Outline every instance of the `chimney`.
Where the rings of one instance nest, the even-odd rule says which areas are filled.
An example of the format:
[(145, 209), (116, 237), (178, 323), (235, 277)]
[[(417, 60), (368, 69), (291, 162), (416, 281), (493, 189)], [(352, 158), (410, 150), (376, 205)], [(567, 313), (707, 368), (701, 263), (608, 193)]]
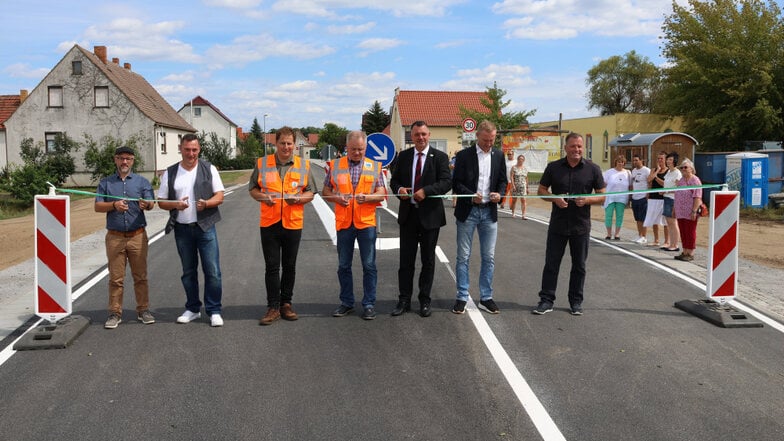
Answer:
[(112, 63), (114, 64), (118, 64), (119, 66), (119, 58), (112, 58)]
[(123, 66), (126, 70), (130, 71), (131, 69), (131, 63), (127, 63), (127, 62), (123, 64)]
[(105, 65), (107, 62), (107, 50), (106, 46), (94, 46), (94, 53)]
[(21, 90), (20, 91), (20, 104), (24, 102), (28, 96), (28, 91), (24, 89), (23, 89)]

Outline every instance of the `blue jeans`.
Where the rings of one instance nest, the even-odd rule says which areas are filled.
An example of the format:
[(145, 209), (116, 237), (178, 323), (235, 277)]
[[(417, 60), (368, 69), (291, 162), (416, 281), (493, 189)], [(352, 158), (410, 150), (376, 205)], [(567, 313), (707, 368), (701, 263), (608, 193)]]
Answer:
[(472, 207), (470, 214), (464, 222), (456, 221), (457, 231), (456, 239), (457, 245), (456, 271), (457, 293), (457, 300), (468, 301), (470, 281), (469, 276), (469, 261), (474, 231), (478, 231), (481, 254), (481, 264), (479, 278), (479, 284), (480, 300), (487, 300), (493, 298), (493, 290), (492, 286), (494, 270), (494, 253), (497, 235), (497, 222), (492, 221), (490, 208)]
[(222, 283), (219, 259), (219, 251), (217, 235), (214, 226), (204, 232), (197, 224), (178, 224), (174, 228), (175, 239), (183, 270), (181, 279), (186, 295), (186, 309), (192, 312), (199, 312), (202, 305), (199, 294), (198, 265), (200, 257), (204, 276), (205, 285), (204, 294), (204, 306), (208, 315), (221, 313)]
[(350, 307), (354, 306), (352, 266), (355, 239), (358, 244), (363, 270), (363, 297), (362, 304), (363, 308), (374, 307), (376, 296), (377, 272), (375, 261), (376, 250), (375, 245), (377, 234), (375, 226), (362, 229), (357, 229), (353, 226), (337, 231), (337, 248), (339, 260), (339, 265), (337, 273), (340, 285), (340, 300), (342, 305)]

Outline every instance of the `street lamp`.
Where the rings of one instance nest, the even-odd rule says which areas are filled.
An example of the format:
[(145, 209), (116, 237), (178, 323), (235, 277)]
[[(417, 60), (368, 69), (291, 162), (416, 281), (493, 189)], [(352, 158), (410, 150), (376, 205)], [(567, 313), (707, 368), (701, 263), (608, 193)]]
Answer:
[(264, 156), (266, 156), (266, 147), (267, 149), (266, 142), (266, 118), (270, 115), (266, 113), (264, 114), (263, 115), (263, 138), (262, 143), (264, 150)]

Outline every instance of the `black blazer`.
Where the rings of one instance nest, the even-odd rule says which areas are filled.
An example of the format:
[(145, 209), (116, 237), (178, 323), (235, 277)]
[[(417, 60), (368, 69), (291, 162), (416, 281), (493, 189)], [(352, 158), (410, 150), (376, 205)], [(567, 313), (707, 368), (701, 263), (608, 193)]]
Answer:
[[(447, 155), (431, 146), (428, 151), (421, 177), (422, 187), (427, 196), (436, 195), (443, 195), (451, 189), (451, 173), (449, 167), (449, 159)], [(393, 172), (390, 182), (390, 189), (397, 194), (401, 187), (408, 188), (411, 194), (410, 188), (413, 181), (412, 170), (415, 159), (416, 148), (412, 147), (399, 152), (396, 166)], [(446, 219), (442, 198), (427, 198), (418, 204), (419, 208), (418, 212), (421, 225), (426, 229), (433, 229), (446, 225)], [(411, 199), (400, 201), (398, 224), (404, 224), (411, 211)]]
[[(478, 159), (475, 145), (457, 152), (453, 178), (453, 193), (457, 195), (472, 195), (477, 192), (479, 173)], [(494, 148), (491, 151), (491, 163), (490, 192), (495, 192), (504, 195), (508, 180), (506, 174), (505, 158), (501, 150)], [(464, 197), (458, 197), (454, 214), (458, 221), (465, 221), (470, 213), (473, 204), (472, 198)], [(497, 222), (497, 203), (489, 203), (492, 221)]]

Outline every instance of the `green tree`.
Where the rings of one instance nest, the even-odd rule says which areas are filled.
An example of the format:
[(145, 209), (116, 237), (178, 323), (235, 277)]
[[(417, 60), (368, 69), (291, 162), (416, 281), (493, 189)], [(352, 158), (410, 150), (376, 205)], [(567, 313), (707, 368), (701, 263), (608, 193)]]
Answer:
[(663, 95), (667, 111), (671, 114), (684, 116), (687, 131), (698, 139), (705, 150), (737, 149), (747, 140), (778, 140), (784, 138), (784, 119), (782, 113), (784, 102), (784, 19), (776, 3), (757, 0), (722, 0), (704, 1), (690, 0), (688, 7), (673, 3), (673, 13), (665, 18), (663, 52), (669, 63), (665, 71), (666, 83)]
[(123, 146), (130, 147), (135, 153), (135, 159), (132, 166), (132, 171), (136, 171), (142, 169), (144, 164), (143, 159), (139, 153), (140, 136), (133, 136), (126, 141), (109, 135), (102, 137), (100, 142), (96, 142), (88, 133), (84, 135), (85, 140), (83, 145), (86, 149), (84, 157), (85, 165), (91, 172), (91, 179), (97, 180), (115, 173), (116, 169), (116, 165), (114, 161), (114, 153), (117, 148)]
[(515, 129), (528, 123), (528, 118), (534, 115), (536, 110), (503, 113), (503, 110), (511, 104), (511, 100), (504, 101), (503, 98), (508, 93), (504, 90), (499, 88), (494, 81), (493, 87), (486, 87), (487, 98), (481, 98), (480, 103), (485, 107), (486, 111), (477, 111), (468, 109), (461, 105), (459, 109), (462, 118), (471, 118), (479, 122), (483, 120), (488, 120), (496, 125), (499, 137), (503, 131)]
[(641, 113), (652, 113), (661, 87), (661, 73), (659, 68), (649, 61), (648, 57), (642, 57), (632, 50), (623, 56), (613, 56), (600, 62), (589, 70), (586, 82), (589, 86), (588, 99), (588, 109), (599, 109), (602, 115), (609, 115), (626, 112)]
[(346, 140), (349, 130), (343, 127), (340, 127), (333, 123), (325, 123), (323, 128), (320, 132), (319, 138), (321, 142), (335, 146), (338, 150), (343, 151), (345, 150)]
[(71, 155), (71, 151), (79, 149), (79, 145), (64, 134), (58, 134), (55, 138), (51, 150), (46, 153), (42, 141), (34, 146), (32, 138), (25, 138), (20, 145), (20, 155), (23, 161), (23, 165), (14, 167), (8, 172), (8, 180), (0, 184), (1, 187), (15, 198), (25, 203), (32, 204), (35, 194), (48, 194), (47, 181), (58, 187), (62, 185), (68, 177), (74, 173), (75, 169), (74, 159)]
[(365, 133), (369, 134), (382, 132), (389, 124), (391, 118), (389, 114), (383, 109), (378, 101), (374, 101), (374, 103), (369, 110), (364, 113), (362, 117), (362, 129)]
[(263, 137), (262, 135), (263, 135), (262, 129), (258, 122), (257, 118), (254, 117), (250, 132), (252, 136), (254, 136), (256, 139), (261, 141)]
[(214, 165), (220, 170), (225, 170), (232, 167), (231, 160), (231, 149), (230, 142), (224, 138), (218, 136), (214, 131), (207, 134), (203, 130), (199, 138), (204, 140), (200, 142), (201, 148), (201, 157), (205, 159)]

